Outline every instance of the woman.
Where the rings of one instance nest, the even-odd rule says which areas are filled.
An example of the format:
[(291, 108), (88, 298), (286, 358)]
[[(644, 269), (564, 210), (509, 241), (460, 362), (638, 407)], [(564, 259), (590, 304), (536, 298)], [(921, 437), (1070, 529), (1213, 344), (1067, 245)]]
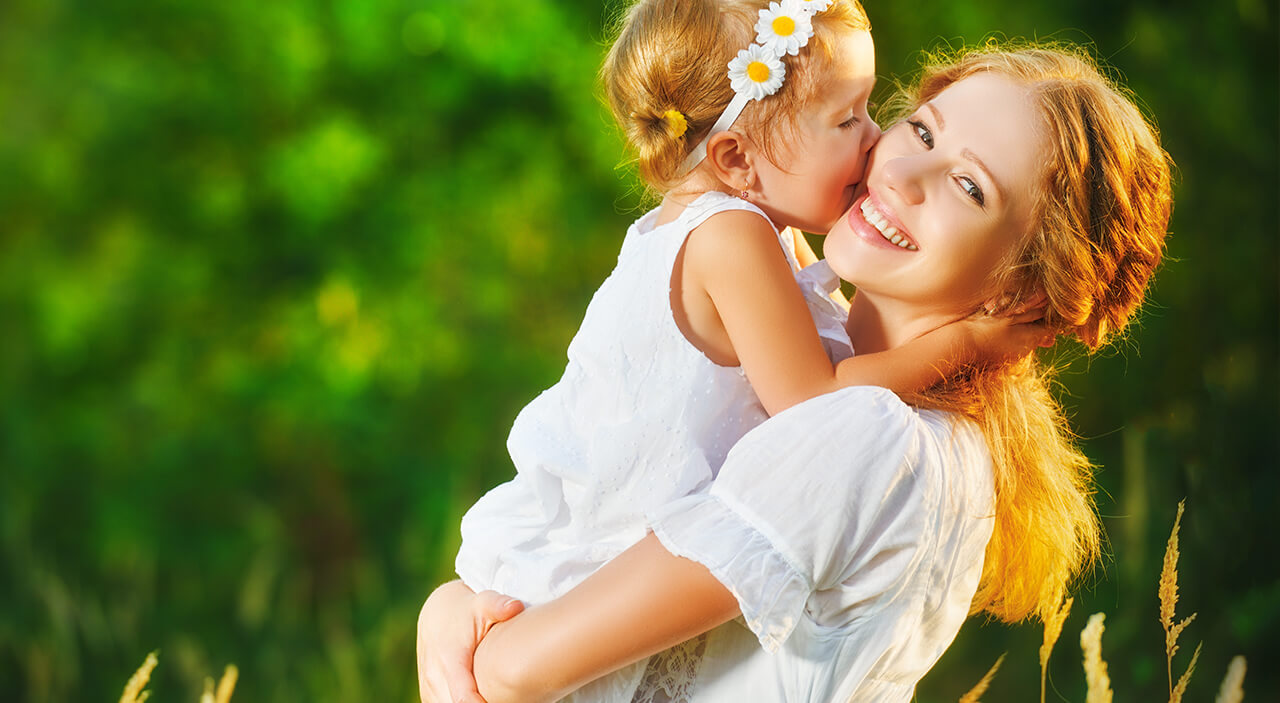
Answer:
[[(776, 416), (738, 442), (709, 493), (682, 499), (652, 518), (653, 533), (562, 598), (494, 626), (520, 608), (451, 584), (432, 594), (419, 621), (420, 676), (426, 701), (472, 693), (471, 670), (486, 701), (552, 701), (580, 687), (576, 700), (808, 700), (906, 701), (970, 613), (982, 610), (1010, 622), (1056, 610), (1071, 576), (1096, 554), (1098, 538), (1087, 460), (1076, 450), (1033, 358), (1010, 365), (966, 370), (906, 404), (881, 389), (852, 388), (815, 399)], [(884, 133), (855, 206), (829, 233), (825, 248), (829, 267), (857, 287), (845, 327), (858, 352), (886, 350), (977, 309), (1000, 313), (1043, 299), (1045, 327), (1095, 349), (1126, 327), (1161, 256), (1170, 207), (1169, 162), (1144, 118), (1087, 61), (1067, 52), (1033, 50), (976, 52), (927, 72), (916, 92), (913, 114)], [(634, 679), (638, 667), (647, 667), (638, 692), (610, 684)], [(912, 251), (888, 242), (890, 227), (917, 246)], [(595, 678), (630, 665), (631, 672)]]

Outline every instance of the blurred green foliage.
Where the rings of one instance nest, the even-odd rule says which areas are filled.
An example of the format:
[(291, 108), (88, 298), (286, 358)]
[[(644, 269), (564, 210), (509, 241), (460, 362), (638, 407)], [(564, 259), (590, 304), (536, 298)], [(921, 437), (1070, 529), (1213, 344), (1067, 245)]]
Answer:
[[(412, 625), (430, 587), (450, 576), (460, 514), (484, 490), (511, 475), (503, 439), (516, 410), (559, 376), (565, 348), (590, 294), (611, 268), (625, 225), (647, 205), (594, 86), (613, 7), (577, 0), (277, 0), (253, 2), (8, 0), (0, 8), (0, 688), (11, 701), (112, 700), (145, 653), (159, 646), (169, 665), (156, 673), (157, 700), (194, 699), (204, 675), (233, 660), (243, 671), (236, 698), (251, 701), (415, 700)], [(1189, 696), (1209, 700), (1233, 653), (1249, 656), (1248, 699), (1274, 699), (1280, 687), (1272, 667), (1280, 636), (1280, 568), (1276, 567), (1277, 417), (1277, 14), (1269, 2), (869, 2), (884, 78), (909, 75), (922, 48), (999, 34), (1090, 42), (1144, 100), (1179, 167), (1170, 254), (1142, 323), (1127, 342), (1100, 358), (1064, 357), (1062, 398), (1097, 463), (1111, 556), (1083, 585), (1051, 669), (1051, 698), (1084, 699), (1075, 637), (1089, 612), (1108, 611), (1105, 647), (1120, 700), (1143, 700), (1164, 690), (1163, 637), (1156, 618), (1156, 575), (1177, 499), (1189, 498), (1182, 536), (1182, 612), (1200, 612), (1182, 642), (1206, 644)], [(955, 700), (1003, 650), (1011, 653), (987, 697), (1025, 701), (1036, 691), (1039, 630), (972, 623), (920, 689), (920, 701)]]

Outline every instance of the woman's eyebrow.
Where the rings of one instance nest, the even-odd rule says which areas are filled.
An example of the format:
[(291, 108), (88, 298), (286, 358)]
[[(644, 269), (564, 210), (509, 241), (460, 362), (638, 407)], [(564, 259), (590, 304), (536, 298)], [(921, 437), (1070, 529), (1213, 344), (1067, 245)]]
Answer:
[[(1004, 193), (1000, 186), (999, 182), (981, 159), (973, 152), (967, 148), (961, 150), (961, 156), (975, 165), (985, 175), (987, 179), (992, 185), (999, 199), (1004, 200)], [(924, 104), (931, 112), (937, 124), (939, 131), (944, 131), (946, 128), (945, 120), (941, 112), (931, 101)]]
[(931, 112), (937, 124), (940, 131), (946, 129), (946, 123), (941, 113), (935, 105), (931, 101), (924, 104)]

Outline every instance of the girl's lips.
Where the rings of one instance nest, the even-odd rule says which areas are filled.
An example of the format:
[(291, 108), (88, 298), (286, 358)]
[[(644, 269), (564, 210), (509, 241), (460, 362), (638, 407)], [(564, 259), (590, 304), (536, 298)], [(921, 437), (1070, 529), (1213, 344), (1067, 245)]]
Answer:
[[(859, 237), (876, 246), (907, 253), (913, 253), (918, 251), (918, 247), (907, 231), (890, 211), (868, 192), (855, 201), (847, 214), (847, 221), (851, 228)], [(897, 230), (897, 234), (904, 238), (901, 241), (908, 246), (900, 246), (885, 238), (881, 230), (866, 219), (863, 209), (865, 201), (869, 201), (874, 210), (892, 227)]]

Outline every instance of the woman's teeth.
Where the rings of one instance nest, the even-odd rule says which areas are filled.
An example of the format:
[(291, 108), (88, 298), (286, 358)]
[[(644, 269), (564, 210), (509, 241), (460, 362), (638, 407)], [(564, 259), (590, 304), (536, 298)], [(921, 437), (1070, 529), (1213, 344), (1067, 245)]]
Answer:
[(862, 202), (860, 207), (865, 219), (879, 231), (885, 239), (901, 248), (913, 251), (917, 250), (917, 246), (911, 243), (894, 227), (890, 225), (885, 217), (875, 208), (870, 199), (866, 198)]

